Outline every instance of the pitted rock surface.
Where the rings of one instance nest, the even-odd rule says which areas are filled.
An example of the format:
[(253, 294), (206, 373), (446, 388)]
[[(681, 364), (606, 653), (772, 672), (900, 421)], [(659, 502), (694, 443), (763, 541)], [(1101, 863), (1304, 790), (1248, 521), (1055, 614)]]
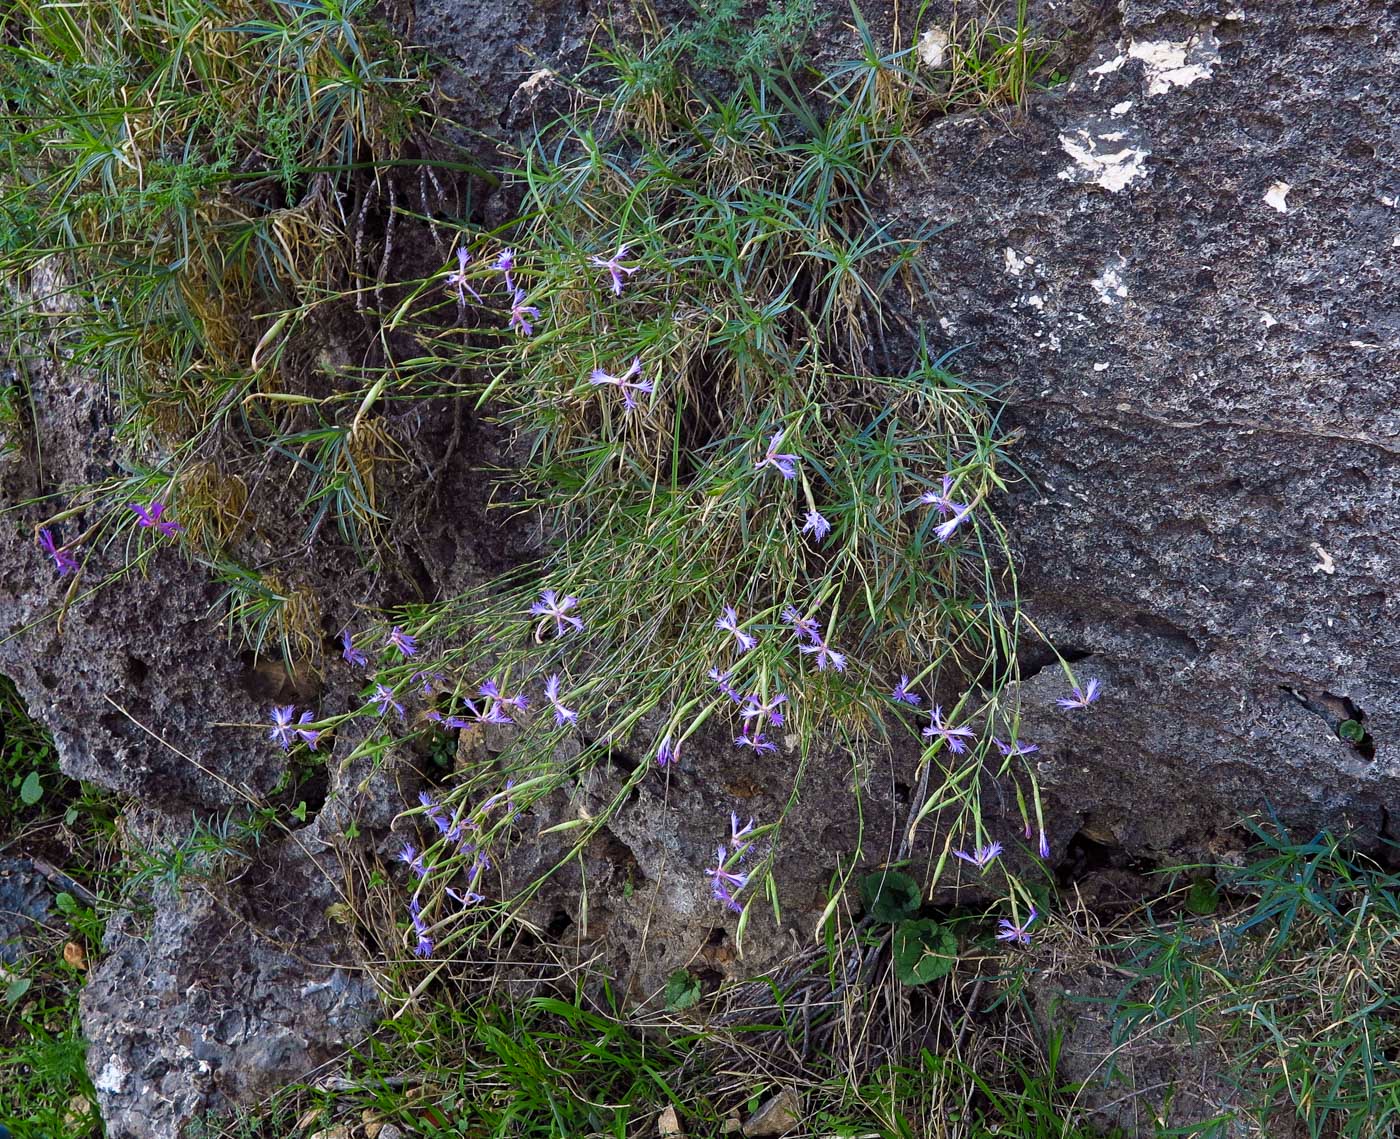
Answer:
[[(1286, 824), (1384, 834), (1400, 781), (1400, 606), (1395, 585), (1400, 530), (1400, 309), (1392, 284), (1400, 267), (1395, 70), (1400, 17), (1393, 5), (1342, 0), (1218, 4), (1129, 1), (1067, 85), (1036, 96), (1012, 125), (973, 116), (936, 123), (920, 148), (926, 169), (892, 189), (901, 213), (954, 224), (927, 245), (927, 269), (939, 296), (934, 319), (972, 377), (1005, 391), (1008, 427), (1025, 432), (1014, 453), (1034, 481), (1007, 502), (1028, 607), (1060, 647), (1079, 657), (1076, 675), (1102, 677), (1108, 690), (1091, 712), (1063, 713), (1052, 704), (1069, 686), (1054, 666), (1027, 680), (1023, 735), (1042, 744), (1041, 776), (1057, 804), (1097, 835), (1143, 853), (1199, 850), (1209, 834), (1245, 814), (1273, 809)], [(1345, 718), (1361, 722), (1368, 738), (1359, 748), (1336, 735)]]

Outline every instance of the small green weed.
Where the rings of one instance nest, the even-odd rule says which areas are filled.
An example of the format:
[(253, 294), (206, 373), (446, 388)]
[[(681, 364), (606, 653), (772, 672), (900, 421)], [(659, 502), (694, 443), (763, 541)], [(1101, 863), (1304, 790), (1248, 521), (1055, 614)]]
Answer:
[(1219, 910), (1209, 919), (1189, 915), (1194, 884), (1185, 890), (1188, 914), (1168, 917), (1122, 945), (1133, 978), (1116, 1004), (1120, 1042), (1146, 1033), (1171, 1032), (1211, 1045), (1240, 1088), (1245, 1107), (1266, 1130), (1278, 1111), (1290, 1111), (1310, 1139), (1328, 1136), (1366, 1137), (1392, 1133), (1400, 1123), (1400, 907), (1400, 876), (1367, 857), (1346, 851), (1339, 839), (1324, 833), (1307, 842), (1294, 841), (1282, 830), (1253, 829), (1259, 843), (1243, 867), (1212, 866), (1221, 893)]

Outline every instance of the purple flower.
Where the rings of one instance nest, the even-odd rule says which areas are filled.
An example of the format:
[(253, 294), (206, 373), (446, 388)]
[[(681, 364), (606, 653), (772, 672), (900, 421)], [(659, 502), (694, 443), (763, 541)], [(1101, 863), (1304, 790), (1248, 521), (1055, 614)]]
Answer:
[(361, 667), (367, 666), (367, 657), (362, 651), (354, 647), (352, 635), (348, 627), (341, 632), (343, 650), (342, 655), (344, 660), (353, 665)]
[(508, 292), (516, 292), (512, 274), (516, 263), (513, 249), (507, 248), (500, 253), (491, 267), (503, 273), (505, 286)]
[(917, 500), (916, 505), (933, 505), (943, 517), (965, 513), (968, 509), (967, 504), (956, 502), (950, 498), (954, 479), (946, 473), (942, 478), (942, 492), (927, 491)]
[(734, 740), (736, 746), (753, 748), (756, 754), (764, 754), (778, 751), (777, 746), (760, 733), (750, 734), (746, 731)]
[(832, 649), (824, 640), (816, 638), (812, 644), (799, 647), (802, 654), (815, 655), (818, 671), (824, 671), (830, 668), (837, 672), (844, 672), (846, 665), (845, 655)]
[[(298, 726), (295, 730), (296, 734), (307, 744), (311, 751), (315, 751), (321, 734), (319, 730), (311, 729)], [(313, 713), (310, 710), (303, 712), (297, 723), (303, 725), (314, 721)]]
[(469, 284), (466, 269), (471, 257), (466, 247), (462, 244), (456, 251), (458, 266), (457, 272), (449, 273), (445, 281), (447, 287), (456, 289), (460, 306), (464, 308), (466, 303), (466, 293), (470, 293), (480, 303), (482, 299), (480, 294)]
[(443, 673), (431, 670), (420, 670), (414, 672), (409, 679), (411, 683), (420, 684), (423, 697), (428, 698), (434, 694), (436, 684), (444, 683), (446, 679)]
[(741, 652), (748, 652), (758, 644), (755, 638), (739, 629), (736, 610), (731, 606), (725, 606), (723, 616), (715, 621), (715, 628), (721, 630), (729, 632), (734, 636)]
[(433, 953), (434, 947), (433, 941), (428, 937), (426, 933), (419, 934), (414, 951), (417, 956), (427, 958)]
[(751, 816), (745, 825), (740, 828), (737, 813), (731, 811), (731, 831), (730, 846), (742, 858), (752, 842), (748, 838), (754, 828), (754, 821)]
[(420, 880), (427, 877), (429, 873), (428, 867), (423, 863), (421, 855), (411, 843), (406, 842), (396, 856), (398, 860), (404, 862)]
[(964, 507), (964, 509), (945, 522), (936, 527), (934, 532), (937, 539), (941, 542), (949, 541), (958, 527), (971, 513), (971, 507)]
[(716, 852), (717, 864), (715, 868), (707, 868), (705, 872), (710, 878), (714, 898), (735, 913), (742, 913), (742, 908), (733, 895), (746, 887), (749, 875), (733, 873), (725, 868), (726, 850), (724, 846), (719, 845)]
[[(747, 697), (746, 707), (740, 713), (741, 717), (746, 719), (757, 718), (754, 727), (760, 732), (766, 723), (779, 728), (784, 725), (784, 715), (780, 709), (788, 701), (786, 695), (779, 693), (772, 700), (765, 702), (757, 695)], [(747, 733), (750, 726), (746, 725), (745, 732)]]
[(508, 326), (513, 329), (520, 335), (528, 337), (532, 336), (534, 329), (531, 321), (540, 319), (540, 313), (537, 308), (525, 304), (525, 292), (520, 289), (515, 289), (512, 295), (512, 306)]
[(173, 536), (184, 528), (174, 521), (161, 519), (166, 505), (159, 501), (153, 501), (148, 508), (136, 503), (129, 503), (128, 507), (136, 513), (139, 526), (145, 528), (154, 527), (165, 536)]
[(831, 524), (814, 508), (809, 510), (805, 517), (801, 532), (805, 534), (810, 533), (818, 541), (822, 540), (831, 530)]
[(999, 931), (995, 938), (1009, 942), (1014, 942), (1029, 946), (1031, 941), (1031, 936), (1027, 929), (1038, 915), (1033, 906), (1025, 922), (1018, 926), (1008, 919), (999, 919)]
[[(480, 685), (478, 691), (479, 695), (501, 707), (511, 707), (518, 711), (524, 711), (528, 705), (528, 696), (523, 693), (512, 696), (507, 695), (502, 692), (496, 682), (488, 679)], [(508, 718), (505, 722), (512, 722)]]
[(964, 851), (953, 851), (955, 857), (973, 864), (983, 871), (996, 858), (1002, 853), (1003, 849), (1001, 842), (992, 842), (976, 849), (970, 854)]
[(76, 570), (78, 566), (76, 562), (63, 548), (57, 547), (49, 529), (45, 528), (39, 531), (39, 541), (46, 553), (54, 560), (55, 566), (60, 577)]
[(1039, 746), (1032, 743), (1013, 742), (1009, 744), (1004, 742), (1000, 738), (993, 737), (993, 742), (1003, 756), (1008, 757), (1026, 755), (1039, 751)]
[(269, 732), (268, 738), (278, 743), (284, 751), (289, 750), (296, 738), (297, 729), (292, 724), (296, 711), (294, 706), (273, 706), (271, 710), (272, 725)]
[(1058, 698), (1056, 702), (1059, 707), (1069, 709), (1086, 708), (1098, 699), (1101, 693), (1101, 687), (1099, 679), (1090, 679), (1082, 690), (1077, 684), (1072, 687), (1073, 696)]
[(732, 677), (732, 672), (722, 672), (717, 668), (711, 668), (708, 673), (708, 678), (718, 686), (722, 694), (735, 703), (741, 703), (744, 699), (730, 684)]
[(394, 626), (388, 638), (388, 644), (399, 651), (406, 658), (417, 654), (416, 638), (404, 632), (400, 626)]
[(922, 731), (923, 738), (942, 740), (953, 754), (962, 755), (967, 749), (967, 740), (975, 739), (975, 732), (967, 727), (954, 728), (942, 718), (941, 706), (937, 706), (931, 714), (931, 724)]
[(454, 889), (449, 887), (444, 892), (465, 907), (477, 905), (485, 900), (484, 895), (468, 890), (464, 894)]
[(546, 679), (544, 687), (546, 698), (552, 709), (556, 726), (562, 726), (566, 723), (577, 724), (578, 716), (577, 712), (565, 706), (559, 698), (560, 678), (558, 674), (553, 674)]
[(780, 615), (782, 620), (792, 626), (799, 640), (805, 639), (812, 643), (820, 643), (821, 638), (819, 625), (814, 617), (804, 616), (794, 607), (789, 605), (782, 610)]
[(371, 702), (375, 704), (379, 715), (383, 716), (392, 708), (398, 715), (401, 720), (405, 718), (405, 710), (403, 705), (395, 700), (393, 690), (381, 683), (376, 683), (374, 692), (371, 697)]
[(632, 377), (641, 375), (642, 368), (639, 356), (635, 357), (628, 371), (621, 376), (615, 376), (602, 369), (594, 369), (590, 376), (590, 383), (599, 386), (617, 386), (623, 395), (625, 410), (630, 411), (636, 407), (636, 399), (634, 393), (652, 394), (654, 390), (653, 382), (646, 380), (633, 381)]
[(921, 702), (921, 696), (907, 690), (911, 679), (906, 675), (901, 675), (899, 682), (891, 694), (892, 699), (897, 702), (902, 702), (917, 707)]
[(611, 284), (612, 290), (616, 296), (621, 296), (623, 290), (624, 276), (636, 272), (638, 267), (620, 265), (621, 259), (627, 254), (628, 244), (622, 244), (611, 259), (605, 259), (595, 256), (590, 258), (590, 264), (607, 270), (611, 277)]
[(555, 635), (560, 638), (570, 630), (582, 631), (585, 625), (580, 618), (568, 615), (568, 611), (578, 605), (578, 598), (570, 596), (559, 598), (555, 590), (547, 589), (542, 591), (540, 600), (531, 605), (529, 614), (542, 618), (541, 622), (552, 619), (555, 626)]
[(656, 761), (659, 767), (665, 767), (678, 761), (679, 747), (672, 744), (672, 738), (668, 735), (661, 740), (657, 750)]
[(1043, 861), (1049, 858), (1051, 851), (1047, 836), (1043, 828), (1039, 833), (1038, 854)]
[(785, 480), (793, 480), (796, 476), (796, 463), (799, 457), (794, 454), (779, 453), (777, 449), (785, 433), (785, 429), (772, 436), (764, 456), (755, 462), (754, 469), (759, 470), (767, 466), (771, 466), (778, 471)]

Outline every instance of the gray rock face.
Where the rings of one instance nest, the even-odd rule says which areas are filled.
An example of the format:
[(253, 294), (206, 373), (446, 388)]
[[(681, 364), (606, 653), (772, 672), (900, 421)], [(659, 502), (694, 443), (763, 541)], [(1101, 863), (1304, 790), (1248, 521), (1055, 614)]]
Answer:
[(343, 938), (327, 920), (322, 899), (334, 890), (334, 860), (315, 856), (325, 846), (310, 827), (239, 865), (234, 880), (160, 890), (149, 929), (135, 915), (125, 915), (108, 934), (106, 956), (83, 991), (83, 1027), (89, 1039), (89, 1065), (111, 1139), (175, 1139), (192, 1119), (215, 1106), (258, 1101), (340, 1052), (336, 1044), (361, 1039), (378, 1014), (374, 986), (363, 972), (336, 964), (345, 954)]
[[(1395, 580), (1400, 519), (1400, 312), (1392, 286), (1400, 261), (1394, 67), (1400, 17), (1389, 4), (1325, 0), (1230, 4), (1128, 1), (1067, 85), (1038, 96), (1012, 124), (969, 117), (936, 124), (921, 151), (928, 170), (893, 191), (907, 214), (954, 223), (926, 247), (947, 343), (969, 346), (959, 362), (980, 383), (1005, 386), (1008, 425), (1026, 433), (1014, 454), (1036, 482), (1004, 504), (1020, 547), (1023, 587), (1032, 616), (1108, 690), (1093, 712), (1051, 711), (1067, 684), (1054, 666), (1027, 681), (1025, 735), (1043, 745), (1042, 777), (1057, 803), (1093, 833), (1143, 852), (1198, 848), (1206, 835), (1246, 813), (1273, 808), (1287, 824), (1385, 833), (1400, 766), (1400, 643)], [(1358, 720), (1368, 735), (1358, 746), (1337, 737), (1342, 720)]]

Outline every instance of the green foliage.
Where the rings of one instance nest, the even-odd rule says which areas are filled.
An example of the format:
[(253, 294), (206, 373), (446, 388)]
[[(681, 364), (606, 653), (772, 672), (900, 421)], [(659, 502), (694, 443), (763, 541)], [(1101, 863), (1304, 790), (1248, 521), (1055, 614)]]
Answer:
[(0, 786), (9, 792), (0, 802), (0, 825), (16, 820), (40, 805), (44, 797), (46, 781), (51, 788), (62, 788), (65, 793), (77, 787), (59, 774), (57, 755), (51, 736), (31, 718), (13, 683), (0, 676)]
[(898, 871), (878, 871), (868, 875), (861, 881), (860, 888), (861, 899), (868, 915), (878, 922), (893, 924), (916, 914), (924, 902), (922, 890), (917, 880), (906, 874)]
[[(891, 678), (906, 670), (918, 684), (955, 686), (967, 693), (948, 714), (1014, 736), (1015, 701), (1003, 698), (1022, 628), (1005, 534), (989, 507), (1011, 467), (988, 394), (945, 370), (892, 300), (921, 290), (917, 254), (928, 231), (895, 232), (885, 220), (875, 187), (908, 149), (911, 109), (923, 83), (903, 54), (883, 52), (860, 21), (861, 55), (818, 76), (778, 67), (716, 92), (685, 66), (663, 66), (668, 41), (608, 51), (571, 113), (540, 133), (522, 159), (523, 220), (511, 235), (515, 281), (542, 315), (533, 338), (514, 336), (489, 321), (434, 331), (428, 319), (444, 306), (441, 276), (420, 282), (394, 318), (428, 347), (410, 369), (372, 380), (388, 399), (431, 392), (469, 397), (518, 439), (513, 509), (529, 513), (553, 540), (541, 563), (392, 619), (437, 647), (443, 703), (491, 677), (504, 685), (557, 673), (592, 742), (561, 766), (558, 748), (570, 731), (538, 719), (513, 736), (490, 770), (470, 771), (447, 792), (450, 807), (468, 812), (508, 774), (523, 805), (572, 785), (620, 746), (647, 758), (704, 730), (722, 732), (733, 713), (709, 672), (730, 670), (737, 692), (788, 696), (784, 734), (804, 764), (819, 747), (846, 751), (859, 790), (866, 758), (893, 735), (915, 731), (910, 711), (888, 697)], [(921, 806), (976, 830), (981, 789), (991, 779), (1032, 780), (1020, 759), (997, 759), (987, 738), (938, 780)], [(584, 630), (559, 639), (521, 620), (545, 586), (581, 599)], [(822, 637), (850, 657), (844, 673), (817, 668), (783, 615), (790, 607), (818, 622)], [(945, 477), (969, 511), (955, 541), (935, 536), (941, 514), (916, 500)], [(490, 269), (502, 236), (467, 234), (476, 288), (500, 289)], [(628, 408), (616, 386), (592, 382), (594, 369), (621, 376), (633, 363), (653, 389)], [(626, 245), (632, 274), (618, 297), (592, 261)], [(714, 620), (733, 605), (758, 646), (738, 657)], [(791, 482), (756, 465), (774, 438), (799, 460)], [(770, 855), (751, 869), (745, 903), (768, 892)], [(580, 845), (605, 824), (612, 806), (569, 825)], [(833, 532), (819, 541), (801, 531), (809, 510), (829, 519)], [(405, 691), (422, 658), (388, 672)], [(787, 813), (766, 823), (772, 850), (778, 847)], [(617, 804), (649, 767), (638, 763)], [(930, 763), (944, 764), (937, 743), (926, 748)], [(460, 321), (483, 317), (464, 304)]]
[(951, 973), (957, 959), (957, 938), (951, 931), (930, 919), (903, 921), (894, 927), (892, 944), (896, 975), (902, 984), (909, 985), (922, 985)]
[(672, 973), (668, 979), (664, 994), (664, 1003), (668, 1011), (677, 1012), (690, 1007), (698, 1002), (702, 994), (701, 981), (683, 968)]
[[(1400, 1122), (1400, 949), (1400, 876), (1364, 856), (1346, 851), (1339, 840), (1327, 833), (1299, 843), (1282, 831), (1254, 830), (1258, 843), (1245, 867), (1215, 866), (1221, 905), (1211, 921), (1181, 917), (1164, 921), (1124, 943), (1132, 978), (1115, 1002), (1118, 1041), (1124, 1044), (1147, 1033), (1176, 1031), (1188, 1039), (1213, 1041), (1261, 1124), (1290, 1102), (1301, 1131), (1312, 1139), (1328, 1136), (1367, 1137), (1393, 1132)], [(1185, 896), (1189, 913), (1192, 909), (1194, 884)]]

